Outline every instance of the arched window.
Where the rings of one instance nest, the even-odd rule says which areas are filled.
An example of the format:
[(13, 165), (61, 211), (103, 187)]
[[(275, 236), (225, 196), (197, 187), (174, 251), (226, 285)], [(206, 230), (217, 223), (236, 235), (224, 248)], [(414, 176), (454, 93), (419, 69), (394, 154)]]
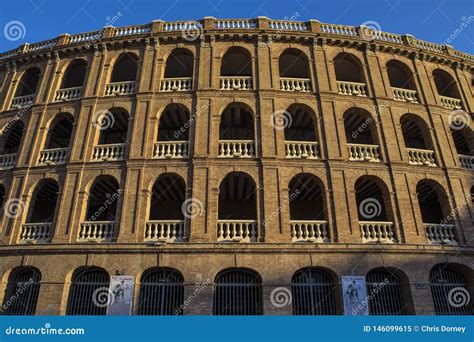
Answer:
[(392, 272), (382, 269), (370, 270), (366, 277), (367, 295), (367, 301), (369, 305), (369, 311), (371, 315), (403, 315), (406, 303), (403, 297), (401, 285), (397, 276)]
[(166, 173), (159, 176), (153, 185), (149, 217), (149, 220), (146, 225), (145, 241), (164, 241), (168, 242), (183, 241), (185, 236), (184, 227), (184, 214), (187, 213), (187, 207), (183, 207), (186, 195), (186, 188), (184, 180), (178, 175), (170, 173)]
[(467, 126), (465, 127), (454, 127), (454, 125), (450, 125), (450, 129), (454, 142), (457, 154), (458, 154), (461, 166), (467, 169), (474, 170), (474, 135), (471, 128)]
[(439, 95), (446, 97), (454, 98), (456, 99), (460, 99), (458, 88), (456, 82), (451, 75), (447, 72), (443, 70), (439, 69), (435, 69), (433, 72), (433, 76), (435, 84), (437, 90)]
[(474, 313), (470, 293), (465, 278), (461, 273), (447, 265), (438, 265), (433, 267), (430, 273), (430, 279), (431, 291), (435, 309), (436, 315), (473, 315)]
[[(304, 158), (317, 159), (318, 155), (317, 132), (315, 122), (315, 114), (312, 109), (304, 105), (292, 105), (282, 114), (282, 118), (284, 126), (286, 157), (289, 158)], [(278, 118), (274, 118), (275, 121)]]
[(146, 271), (143, 275), (141, 279), (140, 291), (139, 298), (138, 315), (183, 315), (182, 307), (184, 300), (184, 292), (183, 277), (179, 271), (168, 268), (156, 268)]
[(257, 215), (256, 189), (254, 180), (247, 174), (242, 172), (230, 172), (222, 181), (219, 188), (218, 215), (218, 241), (239, 242), (256, 242), (258, 236)]
[(367, 96), (367, 88), (365, 82), (365, 77), (362, 64), (354, 55), (347, 53), (341, 53), (336, 56), (333, 62), (335, 70), (337, 85), (339, 94), (348, 95)]
[(4, 314), (9, 315), (34, 315), (36, 310), (37, 301), (40, 288), (41, 274), (38, 269), (31, 267), (20, 267), (11, 272), (10, 276), (5, 294), (3, 305), (4, 309), (6, 307)]
[(167, 59), (166, 62), (164, 78), (191, 78), (193, 74), (193, 70), (194, 60), (193, 55), (188, 49), (178, 48), (174, 49)]
[(90, 190), (87, 209), (87, 221), (116, 221), (117, 201), (119, 186), (115, 178), (108, 176), (99, 176), (94, 182)]
[(436, 166), (436, 162), (433, 149), (434, 149), (429, 128), (424, 120), (413, 114), (406, 114), (402, 116), (400, 121), (404, 140), (407, 150), (409, 158), (409, 163), (413, 165), (419, 165)]
[(118, 82), (135, 81), (137, 76), (138, 64), (138, 58), (135, 54), (129, 53), (122, 53), (116, 61), (113, 67), (111, 79), (111, 83)]
[(78, 59), (71, 62), (67, 68), (64, 75), (61, 87), (61, 89), (65, 89), (77, 87), (81, 87), (83, 86), (87, 70), (87, 62), (82, 59)]
[(292, 287), (293, 311), (294, 315), (336, 315), (337, 311), (335, 298), (335, 294), (337, 291), (337, 286), (334, 282), (329, 274), (322, 270), (315, 268), (306, 268), (298, 271), (292, 276)]
[(41, 73), (39, 69), (34, 67), (27, 70), (22, 76), (20, 80), (16, 90), (15, 97), (19, 97), (23, 96), (32, 95), (36, 93)]
[(261, 282), (261, 277), (254, 270), (240, 269), (228, 269), (218, 274), (215, 280), (214, 303), (214, 315), (263, 315), (263, 310)]
[(359, 108), (351, 108), (346, 111), (343, 116), (346, 137), (348, 145), (349, 155), (349, 160), (358, 161), (362, 161), (379, 162), (381, 159), (377, 134), (377, 126), (374, 118), (370, 113), (363, 109)]
[(311, 174), (301, 173), (292, 178), (289, 184), (289, 196), (290, 214), (292, 238), (293, 242), (300, 242), (304, 241), (315, 242), (330, 242), (329, 231), (326, 218), (326, 210), (324, 198), (324, 187), (319, 178)]
[(107, 272), (100, 268), (92, 267), (88, 267), (77, 270), (73, 276), (72, 282), (70, 287), (67, 310), (66, 315), (105, 315), (107, 308), (107, 302), (110, 302), (111, 294), (109, 291), (109, 286), (110, 278)]
[(188, 158), (189, 136), (189, 131), (191, 123), (189, 111), (184, 106), (177, 104), (169, 104), (164, 110), (160, 117), (158, 128), (158, 141), (155, 145), (154, 152), (154, 158)]
[(407, 65), (399, 61), (395, 60), (392, 60), (387, 63), (387, 71), (391, 87), (399, 88), (404, 89), (416, 90), (416, 86), (413, 74), (410, 69)]
[(222, 59), (220, 74), (221, 76), (221, 81), (220, 88), (223, 90), (245, 90), (252, 89), (252, 58), (248, 50), (241, 47), (237, 47), (233, 46), (225, 54)]
[(306, 55), (301, 50), (289, 48), (282, 53), (279, 58), (280, 88), (281, 90), (290, 91), (311, 91), (310, 72), (308, 60)]
[(255, 156), (255, 146), (254, 142), (255, 138), (254, 131), (254, 122), (252, 113), (248, 107), (242, 104), (234, 103), (226, 107), (221, 116), (219, 130), (219, 157), (224, 158), (230, 158), (234, 157), (241, 158), (249, 158)]
[(73, 120), (70, 114), (65, 113), (63, 114), (59, 114), (58, 118), (52, 124), (49, 129), (47, 138), (45, 146), (46, 146), (46, 149), (50, 149), (65, 148), (69, 147), (70, 142), (72, 133), (73, 124)]
[(29, 213), (27, 217), (27, 223), (52, 223), (54, 220), (59, 189), (59, 187), (56, 181), (51, 179), (45, 179), (40, 182), (37, 186), (33, 194)]
[(22, 139), (24, 131), (24, 125), (22, 121), (18, 121), (12, 125), (14, 126), (8, 127), (3, 128), (3, 134), (5, 135), (5, 139), (3, 142), (3, 147), (2, 154), (13, 154), (18, 153)]
[(128, 113), (124, 110), (120, 108), (112, 108), (105, 114), (105, 116), (101, 122), (104, 125), (100, 125), (99, 145), (114, 144), (121, 144), (125, 143), (127, 138), (128, 124)]

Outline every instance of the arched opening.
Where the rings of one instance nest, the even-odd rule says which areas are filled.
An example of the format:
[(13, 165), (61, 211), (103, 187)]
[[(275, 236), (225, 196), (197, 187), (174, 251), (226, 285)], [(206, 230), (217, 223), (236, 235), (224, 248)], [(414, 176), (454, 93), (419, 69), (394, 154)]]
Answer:
[(87, 221), (101, 221), (114, 222), (116, 219), (117, 203), (117, 199), (119, 196), (119, 185), (115, 178), (111, 176), (99, 176), (94, 182), (89, 192), (89, 194), (86, 217), (87, 217)]
[(109, 275), (104, 269), (96, 267), (85, 267), (79, 269), (74, 272), (70, 288), (66, 315), (106, 315), (107, 303), (110, 299), (109, 286), (110, 279)]
[(158, 128), (158, 141), (155, 145), (154, 152), (154, 158), (188, 158), (188, 149), (189, 133), (191, 122), (189, 112), (185, 106), (178, 104), (169, 104), (164, 110), (160, 117)]
[(451, 75), (447, 72), (443, 70), (439, 69), (435, 69), (433, 72), (433, 76), (436, 88), (439, 95), (442, 96), (451, 98), (460, 99), (460, 96), (456, 82)]
[(292, 48), (288, 48), (279, 56), (279, 64), (280, 84), (281, 90), (292, 91), (311, 91), (310, 72), (309, 65), (307, 56), (300, 50)]
[(245, 90), (252, 89), (252, 58), (250, 52), (246, 49), (242, 47), (237, 47), (236, 46), (229, 48), (222, 59), (220, 72), (221, 80), (220, 88), (223, 90)]
[(234, 103), (227, 106), (221, 116), (219, 130), (219, 157), (228, 158), (236, 157), (239, 158), (249, 158), (255, 156), (254, 135), (254, 125), (253, 114), (247, 106), (239, 103)]
[(34, 67), (27, 70), (22, 76), (19, 82), (15, 93), (15, 97), (19, 97), (31, 95), (36, 94), (38, 84), (40, 78), (41, 72), (38, 68)]
[(51, 149), (68, 148), (72, 134), (73, 123), (73, 119), (71, 115), (67, 113), (60, 113), (51, 125), (48, 131), (48, 135), (46, 141), (46, 149)]
[(337, 315), (337, 310), (335, 296), (337, 292), (337, 286), (330, 275), (326, 271), (316, 268), (311, 267), (299, 270), (293, 275), (291, 285), (292, 289), (293, 307), (293, 315)]
[(2, 312), (6, 315), (33, 315), (35, 314), (40, 286), (41, 276), (41, 272), (37, 269), (33, 267), (23, 267), (23, 266), (15, 269), (11, 272), (6, 289), (4, 299), (3, 308), (7, 308)]
[(2, 153), (3, 155), (16, 154), (18, 153), (21, 143), (24, 131), (24, 125), (22, 121), (17, 121), (10, 127), (5, 127), (3, 130), (4, 139)]
[(357, 57), (348, 53), (340, 53), (335, 57), (333, 62), (335, 70), (337, 85), (339, 94), (348, 95), (367, 96), (367, 89), (365, 83), (365, 77), (362, 64)]
[(363, 176), (358, 178), (355, 184), (355, 192), (359, 224), (361, 230), (363, 242), (368, 242), (391, 243), (397, 242), (391, 205), (389, 192), (384, 182), (377, 177), (369, 176)]
[(44, 179), (38, 184), (34, 190), (30, 206), (30, 210), (28, 214), (26, 222), (29, 223), (52, 223), (54, 220), (55, 211), (58, 197), (59, 187), (56, 181), (51, 179)]
[(161, 86), (161, 91), (183, 91), (192, 90), (192, 83), (194, 60), (193, 54), (188, 49), (178, 48), (172, 51), (166, 61), (165, 71)]
[(413, 73), (410, 69), (406, 64), (396, 60), (390, 60), (386, 65), (388, 75), (393, 94), (395, 100), (411, 102), (418, 102), (418, 98), (416, 90), (416, 85)]
[(261, 284), (262, 280), (258, 273), (252, 270), (237, 268), (233, 268), (222, 271), (217, 275), (215, 280), (214, 303), (214, 315), (263, 315), (262, 291)]
[(311, 174), (301, 173), (292, 178), (289, 184), (289, 198), (290, 214), (292, 238), (293, 242), (309, 241), (310, 242), (329, 242), (330, 240), (328, 225), (327, 224), (326, 209), (324, 197), (324, 187), (320, 179)]
[(70, 63), (65, 72), (62, 82), (61, 89), (66, 89), (78, 87), (82, 87), (84, 83), (85, 78), (87, 71), (87, 62), (82, 59), (76, 59)]
[(409, 163), (413, 165), (419, 165), (436, 166), (436, 162), (433, 149), (433, 145), (430, 133), (430, 130), (425, 121), (416, 115), (412, 114), (406, 114), (402, 116), (400, 121), (404, 140), (407, 150), (409, 158)]
[(416, 189), (418, 201), (422, 219), (426, 233), (427, 238), (430, 243), (437, 244), (457, 244), (454, 223), (454, 213), (451, 211), (447, 195), (441, 185), (434, 181), (430, 180), (422, 180), (417, 183)]
[(112, 108), (105, 113), (94, 119), (97, 123), (96, 127), (100, 130), (98, 145), (94, 146), (93, 160), (119, 160), (124, 158), (125, 152), (125, 143), (127, 138), (128, 128), (128, 112), (121, 108)]
[(184, 218), (187, 208), (183, 208), (183, 204), (186, 196), (186, 186), (184, 180), (178, 175), (170, 173), (166, 173), (159, 176), (153, 185), (152, 192), (149, 219), (146, 226), (145, 241), (164, 241), (168, 242), (183, 241), (184, 237)]
[(313, 110), (307, 106), (296, 104), (291, 106), (283, 113), (285, 141), (286, 157), (289, 158), (303, 158), (318, 159), (318, 144), (317, 131), (315, 123), (315, 114)]
[(111, 83), (120, 82), (135, 81), (137, 76), (138, 64), (138, 58), (135, 54), (129, 53), (122, 53), (118, 58), (115, 63), (113, 67), (111, 78)]
[(435, 309), (436, 315), (473, 315), (474, 313), (470, 293), (466, 278), (456, 269), (448, 265), (435, 265), (430, 272), (430, 282), (431, 292)]
[(470, 127), (454, 127), (451, 125), (450, 129), (455, 145), (456, 151), (459, 156), (460, 163), (462, 167), (472, 170), (474, 170), (474, 136), (472, 131)]
[(154, 268), (145, 271), (141, 278), (140, 290), (139, 295), (138, 315), (183, 315), (182, 306), (184, 302), (184, 280), (182, 274), (177, 270), (169, 268)]
[(366, 277), (367, 295), (370, 315), (404, 315), (408, 314), (406, 308), (409, 303), (408, 298), (405, 299), (403, 293), (407, 291), (409, 292), (409, 284), (403, 284), (397, 275), (397, 272), (385, 268), (381, 269), (379, 268), (369, 271)]
[(247, 174), (242, 172), (231, 172), (221, 182), (219, 188), (218, 211), (218, 241), (241, 242), (256, 242), (258, 234), (257, 225), (257, 205), (256, 188), (254, 180)]
[(350, 108), (343, 115), (345, 131), (349, 154), (349, 160), (354, 161), (360, 161), (381, 162), (379, 146), (377, 136), (377, 129), (375, 120), (371, 114), (365, 110), (360, 108)]

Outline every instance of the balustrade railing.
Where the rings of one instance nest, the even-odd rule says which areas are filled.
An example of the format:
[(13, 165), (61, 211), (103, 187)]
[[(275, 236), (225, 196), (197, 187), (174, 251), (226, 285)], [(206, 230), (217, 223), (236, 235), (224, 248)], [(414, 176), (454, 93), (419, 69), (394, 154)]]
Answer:
[(300, 141), (285, 141), (286, 158), (295, 158), (314, 159), (318, 159), (318, 142)]
[(41, 151), (40, 154), (39, 163), (42, 164), (48, 165), (53, 164), (57, 165), (58, 164), (62, 164), (66, 162), (66, 158), (68, 150), (68, 148), (56, 148), (54, 149), (46, 149)]
[(160, 159), (164, 159), (169, 158), (173, 159), (180, 158), (188, 158), (188, 141), (167, 141), (165, 142), (158, 142), (154, 144), (153, 158)]
[(379, 162), (381, 161), (380, 156), (379, 147), (378, 145), (360, 144), (348, 144), (349, 156), (349, 160), (354, 161), (360, 161)]
[(365, 243), (375, 242), (380, 243), (393, 243), (397, 242), (396, 234), (395, 229), (393, 222), (374, 222), (368, 221), (364, 222), (360, 221), (359, 223), (361, 231), (362, 238), (362, 242)]
[(392, 87), (393, 95), (394, 99), (398, 101), (402, 101), (414, 103), (418, 103), (417, 91), (413, 90), (400, 88)]
[(460, 99), (453, 98), (444, 96), (439, 96), (440, 102), (442, 107), (449, 109), (455, 109), (457, 110), (462, 109), (462, 103)]
[(289, 78), (281, 77), (280, 80), (280, 89), (283, 91), (309, 92), (311, 91), (311, 83), (310, 79), (300, 78)]
[(110, 144), (98, 145), (94, 146), (94, 149), (92, 159), (94, 161), (122, 160), (124, 158), (125, 144)]
[(18, 109), (31, 106), (33, 105), (35, 100), (36, 94), (30, 94), (32, 95), (18, 96), (13, 98), (12, 101), (11, 105), (11, 109)]
[(460, 161), (460, 163), (462, 167), (470, 170), (474, 170), (474, 156), (463, 155), (459, 155)]
[(145, 238), (145, 242), (180, 242), (184, 241), (184, 220), (151, 220), (146, 223)]
[(63, 89), (59, 89), (56, 93), (55, 101), (57, 102), (64, 101), (69, 101), (76, 100), (80, 98), (81, 98), (82, 92), (82, 86), (78, 87), (68, 88)]
[(252, 19), (218, 19), (216, 20), (215, 21), (215, 29), (254, 29), (258, 26), (256, 20)]
[(81, 222), (78, 237), (78, 242), (95, 242), (99, 243), (106, 242), (111, 242), (114, 236), (115, 222), (113, 221), (87, 221), (87, 222)]
[(425, 230), (428, 241), (432, 244), (444, 244), (457, 245), (458, 243), (455, 236), (455, 226), (451, 224), (442, 224), (424, 223)]
[(47, 243), (50, 241), (53, 222), (47, 222), (45, 223), (27, 223), (22, 225), (21, 230), (19, 237), (19, 243)]
[(430, 150), (419, 149), (411, 148), (407, 148), (407, 150), (409, 158), (409, 163), (413, 165), (417, 165), (436, 166), (436, 163), (434, 155), (434, 151)]
[(218, 228), (217, 235), (217, 242), (256, 242), (258, 237), (257, 223), (256, 220), (218, 220), (217, 227)]
[(255, 157), (255, 153), (254, 142), (253, 140), (220, 140), (219, 143), (219, 151), (218, 158), (250, 158)]
[(309, 30), (308, 25), (307, 23), (287, 20), (270, 20), (269, 23), (269, 28), (273, 30), (284, 31), (307, 31)]
[(17, 153), (13, 153), (15, 154), (6, 154), (0, 155), (0, 170), (4, 170), (13, 168), (15, 166), (17, 157)]
[(329, 231), (327, 221), (313, 221), (295, 220), (291, 220), (291, 234), (293, 242), (308, 242), (321, 243), (330, 242)]
[(223, 90), (250, 90), (253, 88), (252, 83), (252, 77), (250, 76), (221, 76), (220, 81), (220, 89)]
[(367, 96), (367, 88), (365, 83), (350, 82), (342, 81), (337, 81), (338, 93), (344, 95), (365, 96), (363, 97)]
[(143, 25), (136, 25), (124, 27), (115, 28), (114, 31), (113, 36), (116, 37), (124, 36), (135, 35), (151, 32), (151, 28), (152, 24), (147, 24)]
[(192, 90), (192, 78), (190, 77), (184, 77), (182, 78), (166, 78), (161, 81), (161, 86), (160, 90), (163, 92), (182, 91), (188, 91)]
[(127, 95), (132, 94), (135, 92), (135, 88), (136, 82), (134, 81), (127, 81), (123, 82), (118, 82), (110, 83), (106, 85), (106, 90), (105, 94), (106, 96), (117, 95)]

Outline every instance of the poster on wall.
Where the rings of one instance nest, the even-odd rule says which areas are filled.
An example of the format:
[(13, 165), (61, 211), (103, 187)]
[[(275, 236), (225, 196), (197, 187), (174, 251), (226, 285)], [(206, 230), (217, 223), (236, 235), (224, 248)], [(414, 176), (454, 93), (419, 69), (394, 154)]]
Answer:
[(366, 289), (365, 278), (364, 276), (342, 276), (341, 279), (343, 296), (344, 308), (344, 314), (352, 316), (365, 315), (369, 315), (368, 308)]
[(108, 303), (107, 310), (107, 315), (131, 315), (133, 299), (134, 280), (134, 276), (111, 276), (109, 291), (111, 297)]

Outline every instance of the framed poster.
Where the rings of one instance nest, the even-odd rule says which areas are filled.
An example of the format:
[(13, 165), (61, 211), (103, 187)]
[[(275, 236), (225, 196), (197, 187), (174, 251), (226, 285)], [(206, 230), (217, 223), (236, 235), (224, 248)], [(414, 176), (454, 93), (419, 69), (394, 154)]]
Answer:
[(369, 315), (366, 290), (365, 276), (342, 276), (341, 279), (343, 296), (344, 308), (344, 315), (349, 315), (353, 316), (360, 315)]
[(132, 305), (133, 301), (134, 285), (134, 276), (111, 276), (109, 291), (111, 298), (109, 301), (107, 308), (107, 315), (131, 315)]

